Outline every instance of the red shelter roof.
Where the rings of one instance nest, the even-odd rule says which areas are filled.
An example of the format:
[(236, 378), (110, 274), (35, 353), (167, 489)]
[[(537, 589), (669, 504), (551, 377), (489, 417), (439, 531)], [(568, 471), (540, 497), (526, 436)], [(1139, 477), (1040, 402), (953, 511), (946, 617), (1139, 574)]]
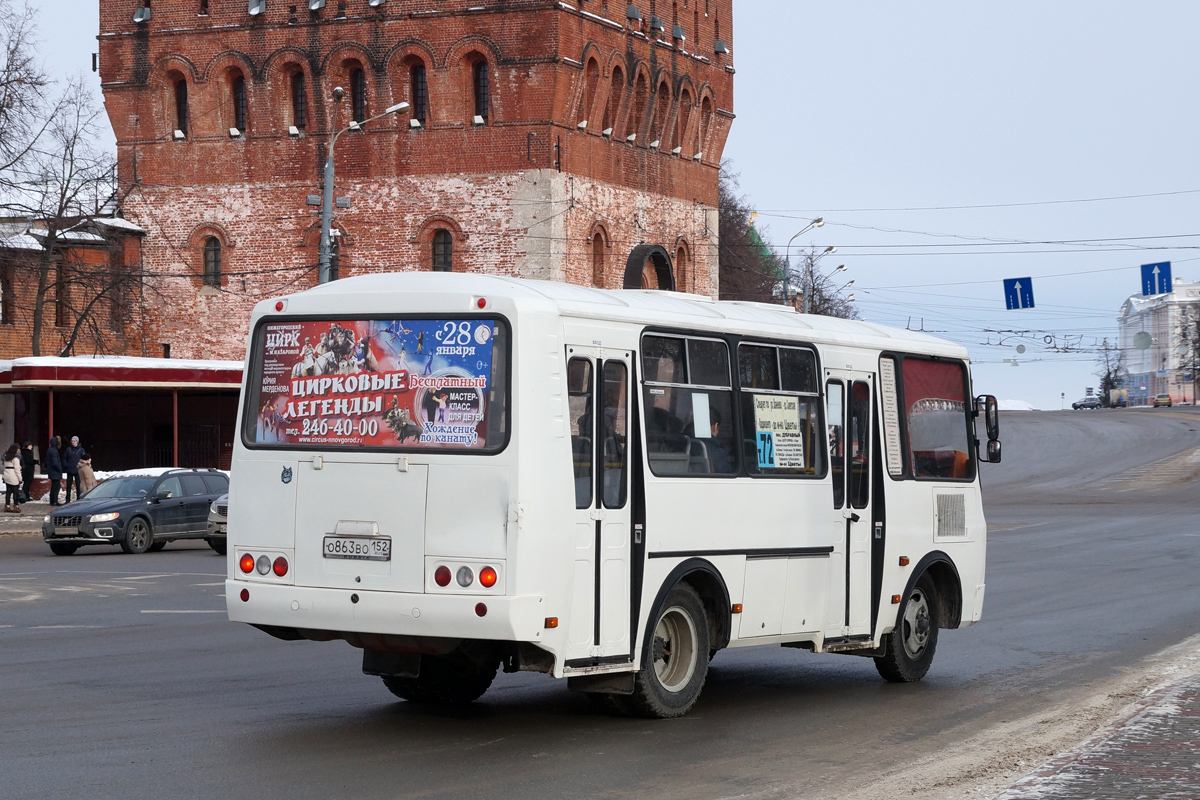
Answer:
[(76, 356), (72, 357), (30, 357), (0, 362), (0, 391), (31, 389), (51, 389), (67, 387), (78, 389), (138, 388), (159, 389), (239, 389), (241, 384), (243, 367), (242, 361), (166, 359), (119, 356)]

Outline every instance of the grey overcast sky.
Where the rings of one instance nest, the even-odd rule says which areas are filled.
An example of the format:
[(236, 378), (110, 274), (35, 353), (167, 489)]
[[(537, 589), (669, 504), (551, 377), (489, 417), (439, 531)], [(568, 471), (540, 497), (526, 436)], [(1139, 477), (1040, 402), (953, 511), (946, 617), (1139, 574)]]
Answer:
[[(780, 248), (813, 217), (823, 216), (828, 224), (798, 239), (797, 244), (839, 248), (821, 263), (831, 269), (844, 262), (863, 316), (878, 323), (927, 329), (971, 347), (977, 390), (1051, 409), (1095, 386), (1095, 340), (1116, 335), (1115, 315), (1126, 298), (1139, 290), (1139, 264), (1170, 260), (1177, 278), (1200, 279), (1200, 113), (1195, 88), (1200, 83), (1199, 4), (1186, 0), (1134, 4), (1091, 0), (891, 3), (734, 0), (735, 124), (726, 154), (741, 177), (742, 190), (760, 210), (759, 224)], [(55, 73), (89, 72), (97, 28), (98, 0), (42, 0), (42, 24), (47, 62)], [(1036, 310), (1006, 311), (1001, 280), (1033, 276)]]

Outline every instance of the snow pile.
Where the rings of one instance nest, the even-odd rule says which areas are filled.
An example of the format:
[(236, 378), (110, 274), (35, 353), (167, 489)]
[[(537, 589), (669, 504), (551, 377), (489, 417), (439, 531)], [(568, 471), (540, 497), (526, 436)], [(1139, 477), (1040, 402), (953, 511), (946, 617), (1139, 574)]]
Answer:
[(998, 404), (999, 410), (1004, 411), (1033, 411), (1038, 410), (1031, 404), (1025, 401), (1008, 399), (999, 399)]

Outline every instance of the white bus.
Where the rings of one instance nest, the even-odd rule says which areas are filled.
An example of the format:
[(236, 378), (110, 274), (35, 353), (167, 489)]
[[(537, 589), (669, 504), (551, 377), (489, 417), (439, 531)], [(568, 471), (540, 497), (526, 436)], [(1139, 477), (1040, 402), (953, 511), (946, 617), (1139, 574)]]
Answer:
[(711, 656), (723, 648), (769, 644), (872, 657), (888, 681), (918, 681), (930, 667), (940, 630), (965, 627), (981, 619), (986, 542), (977, 463), (1000, 460), (995, 399), (973, 398), (966, 349), (926, 335), (860, 322), (801, 315), (785, 307), (650, 291), (607, 291), (564, 284), (462, 274), (401, 273), (352, 278), (258, 305), (253, 315), (230, 493), (228, 615), (284, 640), (345, 641), (363, 651), (363, 670), (406, 701), (469, 702), (486, 692), (498, 669), (544, 671), (629, 713), (655, 717), (682, 716), (699, 697)]

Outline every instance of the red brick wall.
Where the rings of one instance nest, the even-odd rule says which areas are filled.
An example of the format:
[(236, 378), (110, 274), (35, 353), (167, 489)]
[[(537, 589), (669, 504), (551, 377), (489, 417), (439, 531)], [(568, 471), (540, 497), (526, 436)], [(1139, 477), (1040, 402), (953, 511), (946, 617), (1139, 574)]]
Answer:
[[(154, 0), (152, 21), (139, 27), (131, 20), (138, 0), (106, 0), (101, 6), (101, 68), (107, 107), (118, 141), (126, 215), (148, 229), (143, 257), (149, 274), (163, 276), (148, 297), (147, 343), (157, 353), (165, 341), (179, 357), (239, 357), (249, 308), (260, 298), (314, 285), (319, 209), (305, 204), (305, 195), (318, 193), (335, 85), (349, 87), (351, 68), (365, 69), (369, 114), (410, 97), (410, 67), (419, 62), (426, 66), (429, 102), (425, 126), (412, 130), (407, 116), (371, 122), (366, 133), (346, 133), (337, 144), (337, 195), (350, 198), (352, 207), (335, 211), (342, 241), (341, 277), (366, 271), (429, 268), (434, 228), (453, 233), (455, 269), (593, 283), (593, 236), (604, 238), (604, 286), (620, 287), (628, 254), (637, 244), (652, 243), (686, 256), (675, 277), (678, 289), (716, 294), (716, 174), (733, 115), (733, 72), (727, 57), (713, 52), (716, 37), (731, 43), (731, 0), (639, 0), (640, 26), (626, 20), (626, 3), (613, 0), (449, 0), (391, 0), (372, 10), (365, 0), (328, 0), (325, 10), (311, 14), (303, 0), (269, 0), (265, 14), (250, 18), (246, 0), (208, 0), (209, 16), (198, 16), (199, 0)], [(201, 287), (201, 246), (209, 235), (222, 241), (224, 281), (216, 294)], [(471, 63), (488, 62), (491, 91), (488, 124), (475, 127)], [(308, 124), (299, 136), (289, 136), (293, 105), (289, 74), (304, 74)], [(239, 137), (229, 136), (235, 120), (231, 85), (238, 73), (246, 79), (249, 121)], [(174, 81), (188, 85), (188, 138), (176, 141)], [(663, 18), (665, 39), (652, 41), (651, 14)], [(347, 124), (349, 96), (338, 111), (338, 127)], [(686, 40), (672, 40), (673, 25), (683, 26)]]

